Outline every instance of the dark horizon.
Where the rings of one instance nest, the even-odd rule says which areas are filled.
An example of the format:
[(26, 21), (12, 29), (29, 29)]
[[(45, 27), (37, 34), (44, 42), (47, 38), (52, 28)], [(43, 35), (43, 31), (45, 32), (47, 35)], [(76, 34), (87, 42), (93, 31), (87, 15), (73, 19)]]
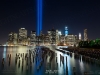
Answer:
[[(69, 32), (69, 34), (73, 34), (78, 35), (78, 33), (81, 33), (83, 39), (83, 33), (85, 28), (86, 28), (88, 33), (88, 37), (89, 39), (93, 39), (100, 38), (100, 31), (99, 27), (100, 23), (100, 2), (96, 0), (97, 1), (91, 0), (58, 0), (47, 0), (45, 1), (43, 0), (43, 33), (47, 33), (47, 30), (54, 28), (60, 30), (64, 35), (64, 27), (67, 26), (68, 26)], [(22, 1), (18, 0), (4, 0), (0, 2), (0, 21), (0, 35), (1, 35), (0, 39), (0, 43), (4, 43), (6, 42), (8, 38), (8, 34), (11, 32), (15, 32), (18, 33), (19, 28), (23, 27), (27, 29), (28, 31), (28, 36), (32, 29), (36, 31), (36, 21), (37, 23), (36, 15), (37, 11), (36, 4), (36, 0), (26, 0)]]

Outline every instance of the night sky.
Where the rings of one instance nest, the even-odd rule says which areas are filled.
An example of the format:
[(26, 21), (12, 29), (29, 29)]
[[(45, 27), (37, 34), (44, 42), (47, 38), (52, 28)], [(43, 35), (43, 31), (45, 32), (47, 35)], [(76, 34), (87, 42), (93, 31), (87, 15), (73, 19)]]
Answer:
[[(83, 32), (86, 27), (88, 31), (88, 37), (89, 39), (93, 39), (100, 38), (100, 4), (99, 0), (43, 0), (43, 33), (47, 33), (46, 31), (53, 28), (60, 30), (64, 33), (64, 27), (67, 26), (68, 26), (69, 32), (69, 34), (74, 34), (78, 35), (79, 32), (82, 33), (82, 39), (83, 37)], [(28, 35), (29, 35), (31, 30), (35, 30), (36, 32), (37, 13), (36, 0), (1, 0), (0, 3), (0, 43), (4, 43), (8, 39), (8, 35), (11, 31), (13, 32), (17, 32), (18, 34), (19, 28), (23, 27), (27, 29), (28, 31)]]

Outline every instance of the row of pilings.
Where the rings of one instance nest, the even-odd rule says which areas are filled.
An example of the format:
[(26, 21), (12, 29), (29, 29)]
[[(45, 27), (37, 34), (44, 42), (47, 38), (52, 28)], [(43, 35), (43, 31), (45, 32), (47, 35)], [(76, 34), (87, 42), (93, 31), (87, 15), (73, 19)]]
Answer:
[[(63, 50), (57, 49), (55, 50), (57, 50), (65, 54), (66, 54), (71, 57), (73, 56), (74, 58), (87, 63), (92, 64), (96, 64), (98, 66), (99, 65), (100, 67), (100, 61), (97, 57), (97, 59), (89, 56), (87, 55), (83, 55), (80, 53), (76, 51), (75, 52), (75, 48), (74, 50), (70, 49), (66, 50), (68, 49), (65, 50), (65, 47)], [(77, 68), (73, 67), (73, 72), (72, 70), (73, 74), (74, 75), (78, 75), (76, 71), (76, 69)], [(60, 59), (62, 62), (63, 64), (63, 58), (64, 60), (63, 56), (60, 55)], [(84, 75), (89, 75), (89, 73), (88, 72), (84, 72)], [(67, 66), (66, 69), (67, 74), (66, 72), (67, 75), (68, 71), (67, 69), (69, 68)], [(95, 51), (94, 50), (94, 52), (95, 52)], [(95, 54), (94, 53), (94, 55), (95, 55)], [(66, 58), (67, 58), (67, 57), (66, 56)], [(57, 60), (56, 59), (56, 61), (57, 61)], [(67, 62), (66, 63), (67, 65)]]
[(67, 54), (68, 56), (70, 53), (74, 53), (74, 57), (75, 59), (79, 59), (81, 62), (81, 60), (87, 63), (95, 64), (100, 66), (100, 50), (98, 49), (82, 49), (74, 48), (76, 49), (72, 48), (63, 48), (63, 50), (67, 50), (68, 51)]

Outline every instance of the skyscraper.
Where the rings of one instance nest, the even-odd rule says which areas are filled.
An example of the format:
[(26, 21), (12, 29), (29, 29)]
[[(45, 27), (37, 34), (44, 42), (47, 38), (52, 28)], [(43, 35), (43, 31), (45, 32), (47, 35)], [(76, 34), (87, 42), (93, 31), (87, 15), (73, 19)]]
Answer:
[(30, 39), (30, 43), (31, 45), (35, 45), (36, 39), (36, 32), (35, 31), (31, 31)]
[(24, 28), (20, 28), (19, 31), (19, 37), (18, 41), (19, 45), (27, 45), (27, 30)]
[(12, 32), (9, 34), (8, 45), (17, 45), (17, 33)]
[(84, 29), (84, 41), (87, 41), (88, 40), (87, 33), (87, 29)]
[(26, 39), (27, 37), (27, 30), (24, 28), (20, 28), (19, 31), (19, 39)]
[(49, 38), (51, 44), (56, 44), (56, 30), (54, 29), (50, 29), (52, 30), (48, 30), (48, 34)]

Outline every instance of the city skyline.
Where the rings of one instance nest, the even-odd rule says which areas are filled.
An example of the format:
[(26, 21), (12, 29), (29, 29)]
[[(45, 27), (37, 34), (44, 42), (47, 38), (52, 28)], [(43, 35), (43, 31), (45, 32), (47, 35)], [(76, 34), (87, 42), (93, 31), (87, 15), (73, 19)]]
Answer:
[[(58, 33), (60, 32), (60, 35), (66, 35), (66, 28), (67, 27), (67, 29), (69, 28), (66, 26), (65, 28), (64, 26), (63, 31), (63, 32), (57, 29), (52, 28), (47, 30), (44, 34), (42, 31), (42, 34), (47, 35), (48, 33), (48, 31), (52, 30), (52, 29), (60, 31)], [(17, 31), (10, 31), (7, 35), (7, 36), (6, 40), (3, 41), (6, 41), (2, 43), (2, 41), (0, 44), (5, 44), (7, 42), (9, 34), (12, 33), (17, 33), (15, 34), (20, 35), (19, 31), (18, 30), (17, 28)], [(26, 28), (22, 27), (24, 28), (19, 28), (19, 30), (21, 29), (26, 29), (27, 31), (27, 38), (29, 35), (29, 38), (32, 31), (36, 32), (36, 34), (37, 34), (37, 29), (36, 31), (34, 30), (27, 30), (27, 28)], [(68, 33), (70, 31), (67, 30), (67, 35), (77, 35), (78, 37), (78, 34)], [(84, 36), (82, 36), (82, 39), (84, 39)], [(81, 33), (84, 34), (84, 33), (85, 32)], [(42, 35), (40, 34), (41, 35), (37, 35), (38, 36)], [(41, 31), (39, 32), (41, 33)]]
[[(43, 1), (43, 33), (46, 33), (46, 31), (54, 27), (54, 28), (59, 30), (63, 32), (64, 35), (64, 29), (65, 25), (67, 25), (69, 29), (69, 33), (77, 34), (79, 33), (83, 33), (83, 32), (84, 29), (88, 29), (88, 38), (93, 39), (100, 38), (99, 31), (99, 24), (100, 24), (99, 20), (100, 14), (99, 16), (100, 10), (100, 6), (98, 1), (92, 1), (94, 0), (88, 1), (87, 0), (81, 1), (71, 1), (61, 0), (63, 1), (57, 0), (46, 0), (48, 1)], [(8, 36), (9, 32), (14, 31), (14, 32), (18, 32), (17, 30), (22, 27), (25, 27), (28, 31), (34, 30), (36, 31), (36, 13), (36, 1), (34, 0), (25, 1), (27, 0), (23, 1), (25, 2), (16, 0), (15, 1), (9, 0), (11, 1), (3, 1), (0, 3), (1, 9), (0, 16), (0, 33), (2, 36), (0, 37), (1, 41), (0, 39), (1, 42), (5, 42)], [(82, 34), (82, 38), (83, 36), (83, 34)], [(31, 32), (27, 32), (29, 33)]]

